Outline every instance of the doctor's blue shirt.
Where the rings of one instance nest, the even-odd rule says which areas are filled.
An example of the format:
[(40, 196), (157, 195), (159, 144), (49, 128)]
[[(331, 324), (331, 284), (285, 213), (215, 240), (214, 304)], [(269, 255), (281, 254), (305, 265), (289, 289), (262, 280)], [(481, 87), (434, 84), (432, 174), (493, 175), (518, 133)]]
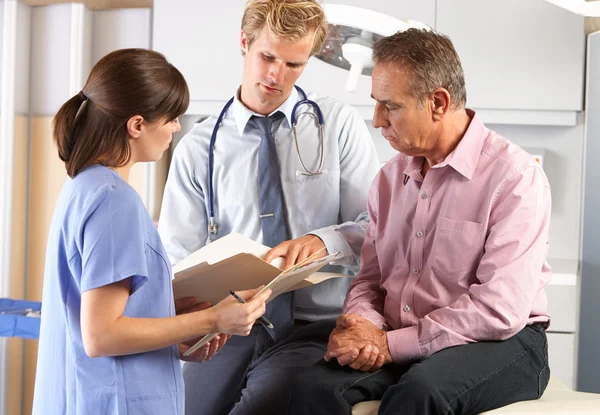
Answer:
[[(319, 104), (324, 120), (324, 175), (306, 175), (299, 158), (291, 126), (291, 116), (294, 105), (302, 99), (295, 87), (289, 97), (275, 112), (280, 111), (286, 116), (273, 123), (272, 131), (276, 144), (288, 223), (291, 238), (297, 238), (308, 233), (315, 234), (323, 240), (329, 253), (340, 252), (340, 260), (328, 271), (346, 273), (350, 270), (357, 270), (360, 251), (368, 222), (367, 199), (369, 188), (380, 167), (371, 135), (364, 121), (355, 109), (334, 99), (310, 93), (307, 98)], [(214, 150), (214, 206), (219, 238), (232, 232), (237, 232), (262, 244), (263, 239), (260, 219), (258, 185), (258, 157), (261, 135), (251, 117), (256, 115), (235, 96), (218, 130)], [(158, 230), (173, 265), (204, 245), (208, 237), (208, 179), (207, 168), (209, 143), (218, 115), (213, 115), (195, 126), (181, 141), (175, 149), (163, 198)], [(294, 318), (312, 321), (339, 316), (351, 278), (336, 278), (295, 292), (294, 299)], [(303, 104), (296, 110), (298, 144), (303, 162), (309, 170), (317, 170), (321, 153), (318, 129), (314, 118), (307, 114), (313, 112), (310, 106)]]
[(144, 353), (113, 357), (90, 358), (84, 350), (80, 324), (81, 297), (84, 292), (132, 277), (131, 292), (124, 313), (127, 317), (161, 318), (175, 315), (171, 281), (171, 268), (157, 231), (137, 193), (115, 171), (97, 165), (88, 168), (66, 182), (57, 201), (48, 242), (42, 304), (42, 315), (33, 410), (33, 414), (179, 414), (183, 414), (184, 391), (177, 346)]

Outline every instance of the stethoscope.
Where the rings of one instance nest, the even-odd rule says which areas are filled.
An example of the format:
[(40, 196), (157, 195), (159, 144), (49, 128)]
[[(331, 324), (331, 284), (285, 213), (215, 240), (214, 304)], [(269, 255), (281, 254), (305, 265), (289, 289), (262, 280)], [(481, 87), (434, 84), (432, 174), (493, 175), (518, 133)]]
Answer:
[[(291, 117), (292, 127), (298, 158), (304, 171), (296, 171), (297, 175), (313, 176), (327, 173), (327, 171), (322, 169), (324, 157), (324, 119), (319, 105), (315, 102), (308, 99), (306, 94), (299, 86), (294, 86), (303, 98), (295, 104), (292, 110)], [(312, 171), (307, 168), (302, 159), (298, 140), (296, 130), (297, 119), (296, 112), (299, 106), (305, 104), (310, 105), (316, 114), (309, 112), (304, 113), (311, 116), (318, 120), (318, 126), (320, 145), (320, 150), (319, 165), (316, 171)], [(223, 108), (215, 124), (211, 137), (208, 154), (208, 204), (209, 212), (208, 235), (207, 244), (210, 240), (210, 235), (216, 235), (219, 230), (215, 221), (214, 206), (213, 176), (214, 166), (214, 146), (218, 130), (225, 114), (233, 102), (235, 97), (232, 97)]]

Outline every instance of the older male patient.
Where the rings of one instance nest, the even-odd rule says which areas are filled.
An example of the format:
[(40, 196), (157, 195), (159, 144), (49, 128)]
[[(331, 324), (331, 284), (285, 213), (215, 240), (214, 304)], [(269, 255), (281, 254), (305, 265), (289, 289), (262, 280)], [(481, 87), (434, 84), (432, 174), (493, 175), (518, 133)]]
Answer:
[(372, 96), (376, 102), (373, 126), (382, 128), (382, 134), (399, 154), (383, 167), (371, 187), (368, 204), (371, 219), (361, 253), (361, 268), (348, 293), (342, 314), (331, 334), (325, 359), (300, 374), (291, 389), (290, 414), (351, 414), (351, 406), (365, 400), (382, 399), (379, 414), (475, 414), (518, 401), (539, 398), (547, 385), (549, 374), (545, 329), (549, 325), (544, 287), (552, 274), (546, 262), (551, 201), (548, 179), (533, 157), (506, 139), (485, 127), (474, 111), (465, 108), (466, 96), (463, 71), (457, 54), (449, 38), (431, 31), (412, 29), (380, 40), (375, 46)]

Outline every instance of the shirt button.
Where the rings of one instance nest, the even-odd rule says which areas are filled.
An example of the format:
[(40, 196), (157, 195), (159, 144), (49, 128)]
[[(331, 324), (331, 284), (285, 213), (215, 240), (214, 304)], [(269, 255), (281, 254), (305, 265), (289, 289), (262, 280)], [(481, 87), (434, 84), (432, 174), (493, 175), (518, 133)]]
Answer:
[(409, 305), (405, 305), (403, 309), (405, 312), (409, 312), (411, 308), (410, 307)]
[(423, 198), (421, 199), (427, 199), (428, 197), (427, 193), (422, 193), (421, 197)]
[(417, 231), (416, 236), (420, 238), (421, 237), (425, 234), (420, 230), (418, 230), (418, 233)]
[(416, 275), (419, 274), (420, 270), (419, 268), (413, 268), (412, 272)]

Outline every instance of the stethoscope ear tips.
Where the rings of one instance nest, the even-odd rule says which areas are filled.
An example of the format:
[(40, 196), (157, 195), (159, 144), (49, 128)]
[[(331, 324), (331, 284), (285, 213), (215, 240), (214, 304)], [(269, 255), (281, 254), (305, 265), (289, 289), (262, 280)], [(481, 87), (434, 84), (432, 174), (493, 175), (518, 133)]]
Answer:
[(304, 171), (296, 170), (296, 176), (314, 176), (323, 174), (327, 174), (329, 172), (325, 169), (318, 172), (312, 172), (314, 173)]

